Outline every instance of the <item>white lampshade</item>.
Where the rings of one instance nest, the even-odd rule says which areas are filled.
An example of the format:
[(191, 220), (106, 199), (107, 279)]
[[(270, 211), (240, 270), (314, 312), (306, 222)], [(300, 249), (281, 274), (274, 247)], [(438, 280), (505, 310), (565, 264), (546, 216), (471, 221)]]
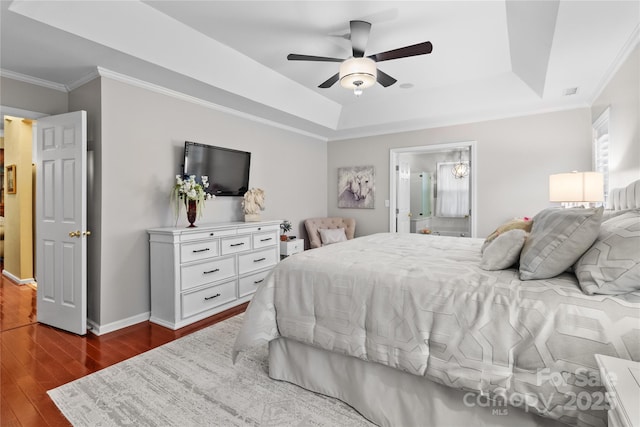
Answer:
[[(350, 58), (342, 62), (340, 66), (339, 73), (340, 83), (342, 87), (353, 90), (357, 88), (364, 89), (372, 86), (376, 83), (377, 77), (377, 71), (375, 62), (372, 59), (365, 57), (359, 58)], [(363, 82), (359, 85), (354, 83), (359, 82)]]
[(603, 175), (598, 172), (573, 172), (550, 175), (549, 180), (549, 198), (551, 202), (599, 202), (604, 200), (604, 194)]

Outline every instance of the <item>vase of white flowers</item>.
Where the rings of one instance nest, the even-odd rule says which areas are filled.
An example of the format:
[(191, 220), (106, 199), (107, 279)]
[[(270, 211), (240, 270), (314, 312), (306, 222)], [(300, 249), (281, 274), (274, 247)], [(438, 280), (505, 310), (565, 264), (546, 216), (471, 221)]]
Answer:
[(196, 227), (194, 223), (196, 219), (202, 216), (204, 205), (204, 201), (216, 197), (204, 191), (209, 185), (207, 176), (201, 176), (201, 183), (196, 182), (195, 175), (184, 177), (176, 174), (176, 183), (173, 188), (172, 199), (174, 201), (176, 218), (178, 218), (180, 202), (183, 200), (187, 211), (187, 218), (190, 224), (188, 228)]

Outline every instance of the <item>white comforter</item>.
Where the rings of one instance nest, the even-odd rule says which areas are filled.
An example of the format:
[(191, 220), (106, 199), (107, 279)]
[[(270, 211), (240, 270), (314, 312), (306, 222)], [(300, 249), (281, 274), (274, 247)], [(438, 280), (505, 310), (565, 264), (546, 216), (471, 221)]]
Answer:
[[(569, 424), (586, 425), (604, 425), (606, 406), (594, 356), (598, 353), (640, 361), (640, 293), (619, 296), (589, 296), (582, 293), (573, 274), (565, 274), (550, 280), (519, 281), (516, 269), (490, 272), (479, 269), (481, 239), (385, 233), (368, 236), (294, 255), (281, 262), (258, 290), (249, 307), (234, 349), (234, 360), (239, 351), (281, 336), (406, 371), (451, 387), (472, 390)], [(587, 411), (576, 399), (583, 390), (591, 403)]]

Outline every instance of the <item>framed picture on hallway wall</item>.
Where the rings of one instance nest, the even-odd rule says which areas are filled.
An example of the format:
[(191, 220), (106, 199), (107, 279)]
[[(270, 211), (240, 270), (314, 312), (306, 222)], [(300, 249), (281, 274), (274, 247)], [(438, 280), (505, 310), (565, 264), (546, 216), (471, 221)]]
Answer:
[(16, 192), (16, 165), (10, 165), (6, 167), (7, 185), (7, 194), (15, 194)]
[(374, 209), (375, 186), (374, 183), (375, 173), (374, 166), (359, 166), (355, 167), (346, 167), (338, 168), (338, 208), (361, 208)]

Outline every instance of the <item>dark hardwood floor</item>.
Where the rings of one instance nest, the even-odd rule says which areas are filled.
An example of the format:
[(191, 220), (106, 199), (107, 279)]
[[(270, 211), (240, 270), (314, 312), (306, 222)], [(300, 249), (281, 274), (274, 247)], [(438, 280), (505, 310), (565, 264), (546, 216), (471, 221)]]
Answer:
[(37, 323), (36, 318), (36, 292), (34, 287), (27, 285), (18, 286), (2, 275), (0, 283), (0, 386), (1, 393), (0, 410), (0, 425), (4, 427), (23, 426), (66, 426), (70, 425), (45, 392), (51, 389), (154, 348), (243, 312), (248, 304), (242, 305), (176, 331), (159, 326), (148, 321), (101, 336), (90, 334), (79, 336)]

